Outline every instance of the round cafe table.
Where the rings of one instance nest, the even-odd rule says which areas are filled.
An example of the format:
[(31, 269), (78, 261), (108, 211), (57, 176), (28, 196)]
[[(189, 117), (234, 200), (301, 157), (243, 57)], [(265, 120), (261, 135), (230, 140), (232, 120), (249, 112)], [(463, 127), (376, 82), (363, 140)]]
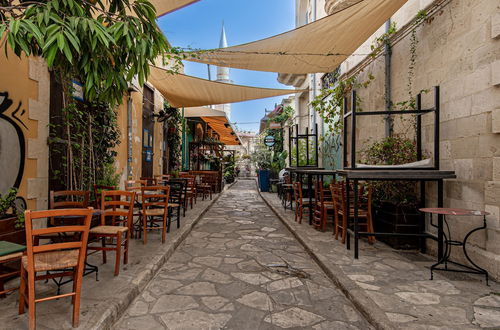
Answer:
[[(486, 229), (486, 217), (490, 213), (482, 211), (456, 208), (421, 208), (419, 211), (430, 214), (430, 224), (439, 230), (443, 230), (443, 228), (438, 228), (438, 225), (434, 224), (432, 220), (432, 215), (442, 215), (447, 229), (447, 235), (445, 232), (444, 235), (445, 251), (442, 258), (438, 262), (431, 266), (431, 281), (433, 278), (433, 271), (436, 270), (456, 272), (485, 275), (487, 286), (488, 284), (488, 272), (472, 261), (467, 252), (467, 242), (470, 236), (477, 231)], [(466, 234), (463, 241), (457, 240), (452, 240), (451, 235), (450, 227), (446, 218), (448, 216), (476, 216), (483, 217), (483, 225), (473, 229)], [(462, 247), (464, 254), (470, 265), (466, 265), (450, 260), (451, 250), (452, 246), (457, 246)], [(461, 269), (453, 268), (449, 268), (448, 264), (452, 264), (459, 267)], [(443, 268), (438, 266), (443, 265)]]

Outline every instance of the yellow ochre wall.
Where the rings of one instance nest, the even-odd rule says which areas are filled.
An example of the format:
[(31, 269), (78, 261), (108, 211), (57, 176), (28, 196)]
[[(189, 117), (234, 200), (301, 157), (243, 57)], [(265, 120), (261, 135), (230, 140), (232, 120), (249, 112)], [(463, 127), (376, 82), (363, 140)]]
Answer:
[[(7, 58), (2, 51), (0, 58), (0, 92), (8, 92), (8, 96), (13, 102), (12, 106), (2, 114), (14, 120), (23, 131), (25, 142), (25, 155), (24, 172), (18, 195), (26, 199), (28, 208), (33, 209), (47, 209), (48, 181), (48, 147), (47, 143), (48, 133), (50, 84), (48, 71), (44, 62), (37, 58), (19, 58), (10, 52)], [(9, 157), (7, 150), (0, 150), (0, 157)], [(15, 116), (13, 113), (21, 101), (21, 107)]]

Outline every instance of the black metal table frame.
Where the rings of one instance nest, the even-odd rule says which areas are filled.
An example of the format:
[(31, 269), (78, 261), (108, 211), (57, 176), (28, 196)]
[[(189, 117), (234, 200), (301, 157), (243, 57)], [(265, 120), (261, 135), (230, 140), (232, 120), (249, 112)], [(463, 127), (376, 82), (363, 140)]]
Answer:
[[(482, 215), (483, 217), (483, 225), (475, 228), (468, 232), (465, 237), (463, 241), (451, 240), (451, 234), (447, 220), (445, 215), (443, 215), (443, 219), (448, 231), (448, 236), (443, 232), (444, 237), (445, 249), (443, 256), (439, 259), (437, 263), (433, 264), (430, 268), (431, 272), (431, 281), (433, 278), (433, 271), (436, 270), (464, 273), (485, 275), (486, 285), (488, 285), (489, 277), (488, 272), (482, 268), (472, 261), (467, 252), (466, 245), (468, 240), (471, 235), (477, 231), (481, 230), (486, 229), (487, 225), (486, 220), (486, 215)], [(470, 263), (473, 267), (457, 262), (450, 260), (449, 259), (451, 255), (451, 246), (462, 246), (464, 254), (466, 258)], [(461, 267), (466, 269), (452, 269), (448, 268), (448, 263)], [(430, 225), (436, 228), (440, 227), (432, 222), (432, 217), (433, 213), (429, 213), (430, 215)], [(442, 264), (444, 264), (444, 268), (439, 268), (437, 267)]]
[(443, 179), (410, 179), (404, 178), (398, 179), (392, 178), (388, 179), (374, 178), (369, 178), (357, 179), (359, 178), (350, 179), (346, 175), (346, 204), (348, 211), (350, 208), (350, 182), (353, 181), (354, 203), (354, 211), (353, 224), (354, 230), (350, 229), (351, 225), (351, 219), (350, 212), (348, 212), (347, 219), (347, 226), (346, 245), (348, 250), (350, 250), (350, 236), (354, 235), (354, 258), (359, 259), (359, 238), (363, 236), (410, 237), (420, 237), (420, 242), (421, 252), (425, 252), (425, 239), (428, 238), (437, 240), (438, 248), (438, 260), (442, 259), (444, 251), (443, 238), (444, 238), (443, 225), (443, 216), (438, 214), (438, 233), (437, 237), (429, 233), (425, 233), (425, 222), (421, 220), (420, 229), (420, 233), (416, 234), (412, 234), (377, 232), (373, 233), (367, 232), (359, 232), (358, 217), (358, 187), (359, 181), (419, 181), (421, 184), (420, 190), (421, 202), (425, 204), (425, 182), (437, 182), (438, 200), (438, 207), (443, 207)]

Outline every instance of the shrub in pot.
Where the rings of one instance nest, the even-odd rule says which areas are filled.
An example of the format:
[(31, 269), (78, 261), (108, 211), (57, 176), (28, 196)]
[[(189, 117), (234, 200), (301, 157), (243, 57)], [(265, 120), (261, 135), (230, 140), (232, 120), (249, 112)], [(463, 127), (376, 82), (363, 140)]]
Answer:
[[(371, 181), (373, 189), (373, 204), (374, 222), (375, 230), (382, 232), (405, 233), (417, 233), (422, 220), (422, 215), (418, 212), (419, 198), (418, 183), (413, 181)], [(361, 151), (361, 158), (364, 163), (372, 165), (398, 165), (417, 161), (416, 144), (414, 141), (403, 136), (393, 136), (387, 137), (368, 146)], [(385, 242), (394, 248), (399, 249), (414, 249), (418, 248), (418, 238), (412, 237), (380, 237), (380, 240)]]
[(12, 242), (20, 244), (25, 244), (26, 236), (25, 238), (24, 221), (24, 215), (21, 210), (17, 209), (15, 202), (17, 195), (17, 188), (11, 188), (8, 192), (0, 196), (0, 240)]

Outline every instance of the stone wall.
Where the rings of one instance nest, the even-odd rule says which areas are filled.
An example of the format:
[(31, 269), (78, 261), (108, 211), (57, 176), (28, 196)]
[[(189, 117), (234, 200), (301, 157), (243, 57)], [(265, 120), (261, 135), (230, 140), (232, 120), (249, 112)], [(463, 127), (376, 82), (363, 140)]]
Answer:
[[(433, 105), (433, 86), (439, 85), (441, 89), (441, 123), (440, 159), (442, 170), (454, 170), (457, 175), (457, 180), (448, 180), (445, 184), (445, 206), (485, 210), (491, 213), (487, 218), (488, 230), (472, 235), (469, 253), (477, 263), (488, 270), (494, 278), (500, 279), (500, 77), (500, 2), (492, 0), (450, 0), (415, 30), (417, 39), (415, 71), (411, 92), (412, 96), (422, 90), (429, 89), (429, 93), (424, 95), (424, 107)], [(350, 74), (362, 65), (366, 67), (359, 76), (361, 81), (366, 80), (369, 73), (376, 77), (369, 88), (358, 90), (364, 110), (384, 110), (384, 57), (381, 56), (365, 65), (359, 57), (350, 59), (343, 64), (343, 73)], [(409, 34), (393, 45), (391, 80), (392, 101), (395, 103), (409, 99), (408, 78), (411, 38)], [(384, 126), (382, 119), (374, 121), (371, 117), (358, 120), (358, 143), (362, 145), (368, 139), (375, 140), (384, 136)], [(418, 11), (441, 1), (426, 1), (410, 0), (393, 18), (399, 30), (414, 17)], [(453, 238), (460, 239), (472, 228), (482, 224), (481, 218), (448, 217)], [(423, 119), (423, 148), (431, 157), (434, 140), (432, 115), (425, 115)], [(403, 133), (412, 127), (397, 120), (395, 126), (395, 133)], [(427, 198), (431, 204), (435, 202), (436, 193), (433, 185), (429, 185)], [(463, 261), (463, 253), (457, 249), (454, 258)], [(428, 242), (431, 253), (435, 252), (435, 242)], [(360, 48), (366, 50), (373, 38)], [(377, 33), (379, 35), (385, 31), (382, 27)]]

